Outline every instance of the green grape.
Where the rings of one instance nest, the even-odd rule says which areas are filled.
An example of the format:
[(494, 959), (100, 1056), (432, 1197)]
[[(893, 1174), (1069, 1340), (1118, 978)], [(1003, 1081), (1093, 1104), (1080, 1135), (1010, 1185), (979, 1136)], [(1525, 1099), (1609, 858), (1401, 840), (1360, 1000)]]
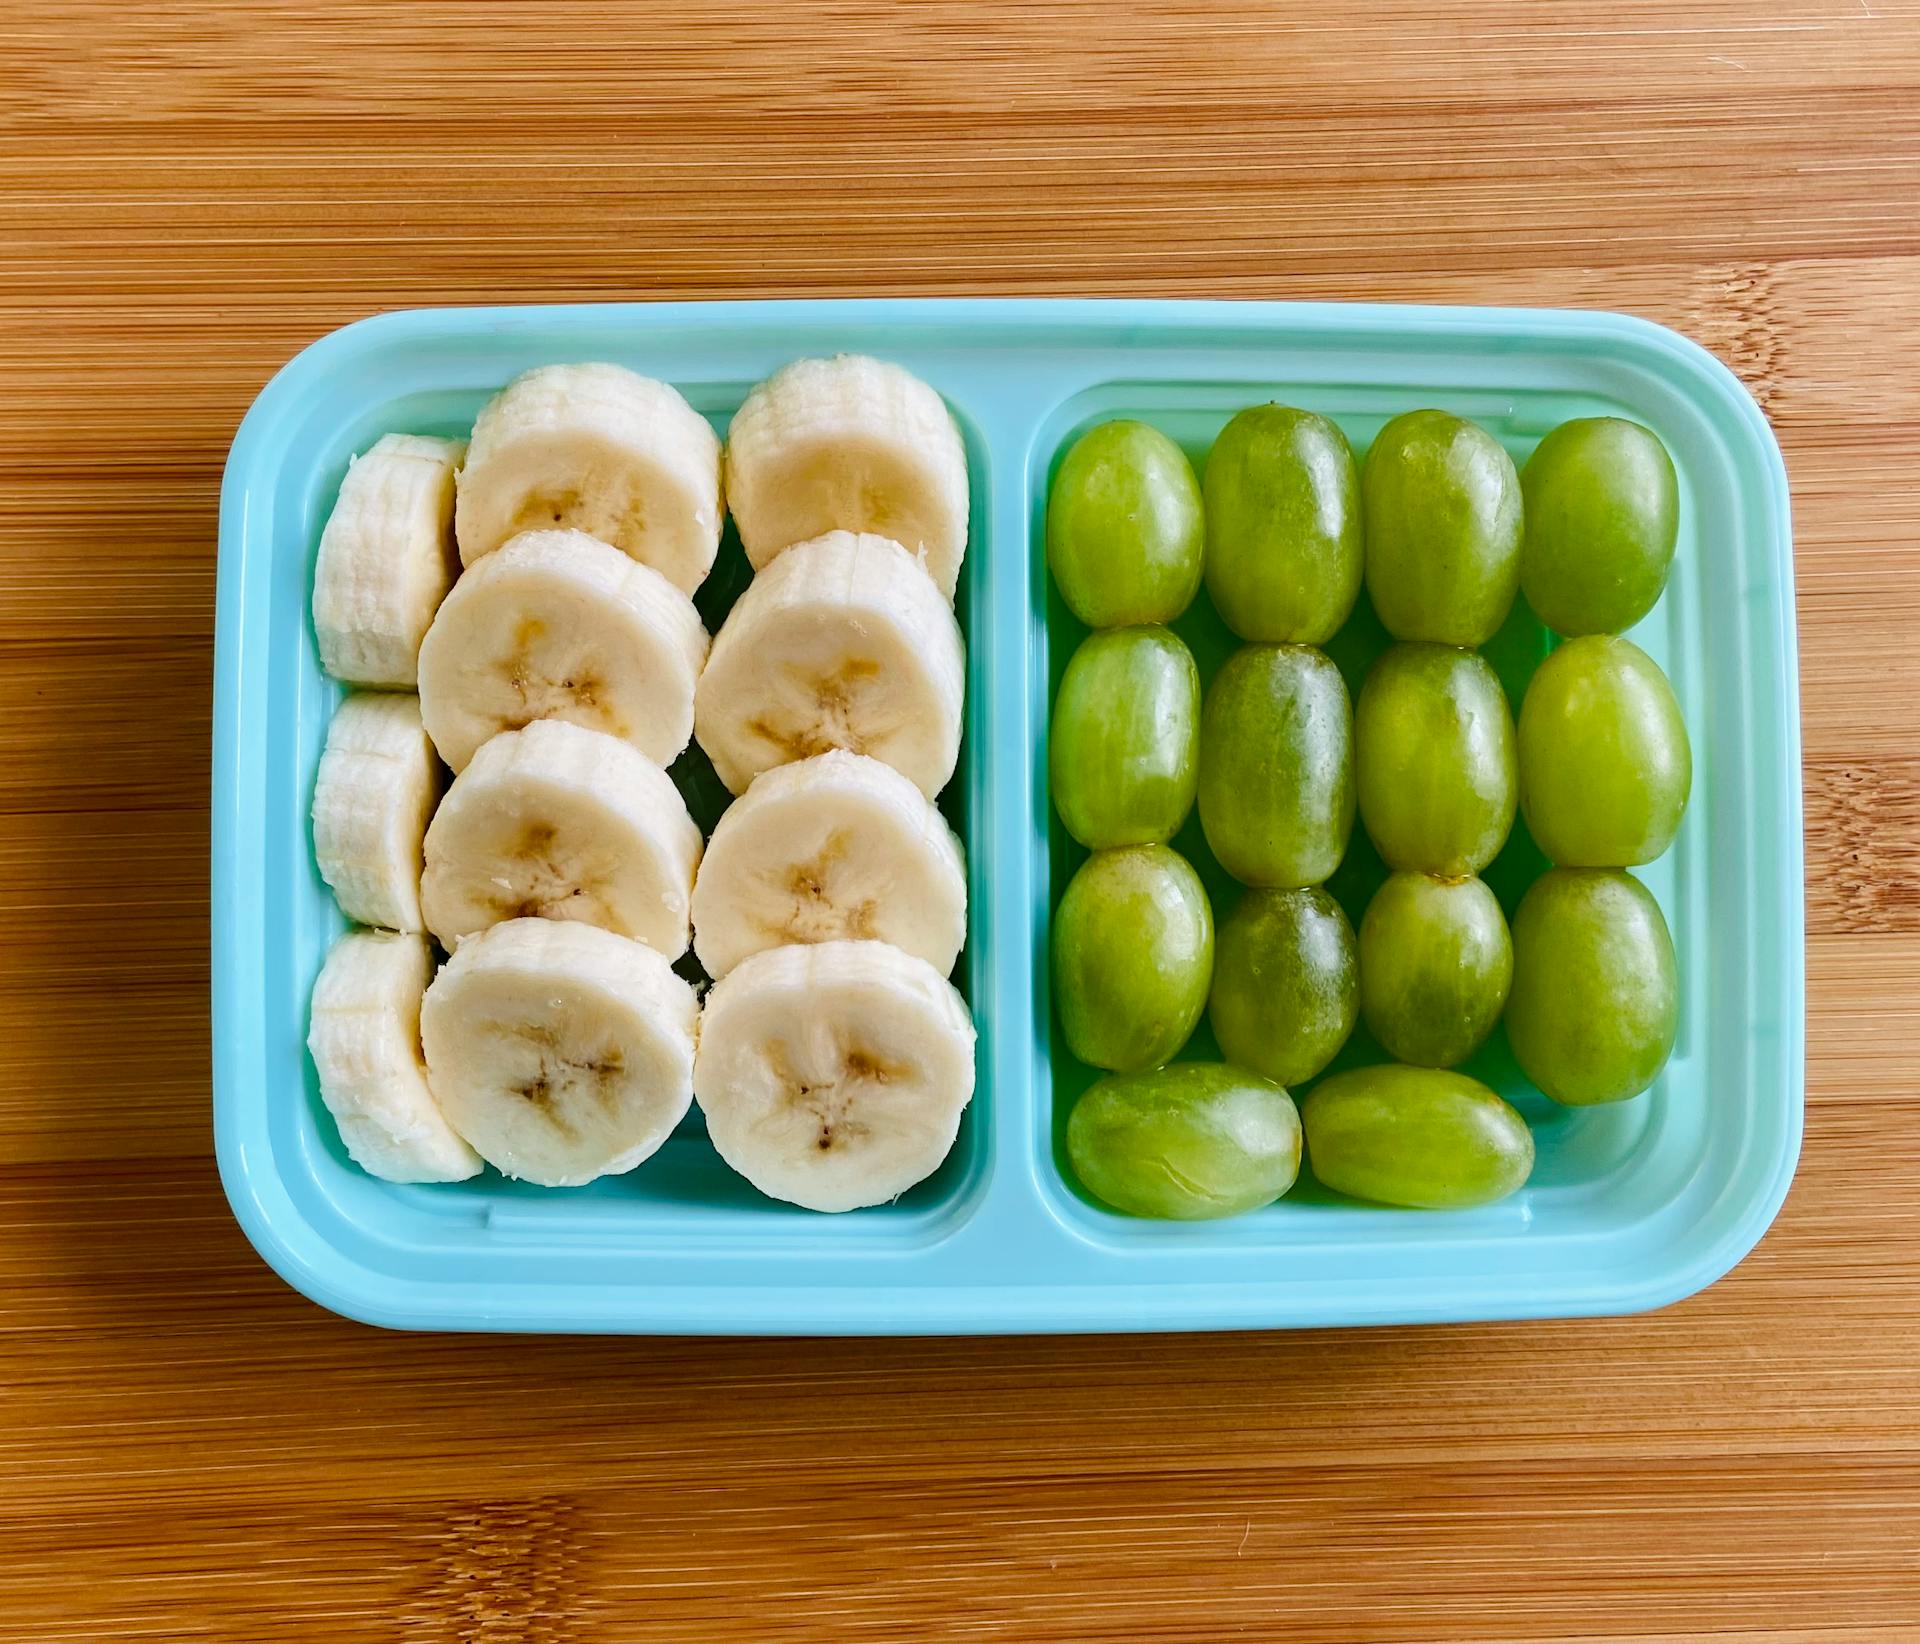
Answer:
[(1372, 1035), (1398, 1061), (1444, 1069), (1465, 1060), (1488, 1036), (1499, 1019), (1512, 980), (1513, 954), (1506, 922), (1493, 892), (1478, 878), (1443, 880), (1416, 873), (1397, 873), (1377, 890), (1362, 920), (1359, 936), (1361, 1012)]
[(1691, 780), (1691, 754), (1686, 728), (1670, 685), (1657, 664), (1629, 640), (1597, 634), (1572, 640), (1554, 650), (1535, 672), (1522, 703), (1518, 732), (1521, 809), (1537, 845), (1559, 866), (1622, 867), (1652, 862), (1670, 846), (1687, 806)]
[(1194, 802), (1198, 771), (1199, 675), (1190, 651), (1176, 635), (1161, 626), (1094, 631), (1068, 662), (1054, 705), (1050, 733), (1050, 784), (1053, 801), (1069, 834), (1091, 849), (1169, 841), (1185, 820)]
[(1674, 1043), (1679, 1013), (1676, 961), (1668, 928), (1656, 900), (1634, 877), (1620, 870), (1560, 868), (1541, 875), (1521, 901), (1513, 921), (1514, 977), (1506, 1012), (1507, 1033), (1518, 1064), (1545, 1094), (1568, 1106), (1627, 1100), (1648, 1088), (1665, 1065)]
[(1534, 1144), (1523, 1117), (1488, 1087), (1465, 1075), (1434, 1069), (1379, 1064), (1324, 1079), (1305, 1100), (1301, 1110), (1308, 1156), (1317, 1179), (1325, 1186), (1355, 1197), (1398, 1206), (1432, 1209), (1464, 1208), (1496, 1202), (1525, 1184), (1534, 1163)]
[(1638, 424), (1621, 418), (1603, 417), (1567, 421), (1546, 435), (1521, 473), (1526, 518), (1520, 582), (1533, 611), (1551, 628), (1565, 636), (1622, 632), (1643, 618), (1658, 600), (1669, 574), (1678, 531), (1678, 487), (1672, 460), (1655, 434)]
[(1402, 643), (1385, 652), (1366, 675), (1356, 706), (1356, 785), (1360, 817), (1382, 858), (1392, 867), (1455, 878), (1475, 874), (1493, 860), (1506, 841), (1515, 813), (1518, 786), (1512, 717), (1500, 681), (1487, 661), (1469, 650), (1427, 643)]
[(1358, 1010), (1356, 936), (1339, 904), (1321, 888), (1248, 891), (1218, 929), (1209, 1019), (1224, 1056), (1288, 1087), (1314, 1077), (1336, 1055), (1350, 1036)]
[(1207, 843), (1224, 869), (1248, 885), (1289, 888), (1322, 883), (1343, 858), (1354, 815), (1352, 714), (1346, 688), (1337, 668), (1321, 651), (1297, 646), (1246, 645), (1225, 663), (1206, 694), (1201, 721), (1198, 808)]
[(1052, 942), (1055, 1005), (1068, 1048), (1076, 1058), (1092, 1066), (1126, 1072), (1159, 1066), (1180, 1051), (1205, 1009), (1213, 963), (1214, 935), (1211, 909), (1197, 874), (1181, 855), (1162, 845), (1144, 845), (1094, 853), (1072, 878), (1054, 916)]
[(1280, 1085), (1219, 1063), (1185, 1063), (1148, 1072), (1104, 1078), (1084, 1093), (1068, 1117), (1067, 1151), (1075, 1173), (1087, 1189), (1110, 1206), (1137, 1216), (1189, 1220), (1229, 1217), (1269, 1204), (1287, 1192), (1297, 1177), (1301, 1151), (1301, 1124), (1290, 1096)]
[(1244, 640), (1322, 645), (1338, 631), (1355, 605), (1363, 574), (1357, 466), (1345, 436), (1333, 421), (1310, 412), (1269, 403), (1242, 411), (1226, 425), (1207, 456), (1203, 484), (1206, 535), (1205, 582), (1213, 603), (1225, 624)]
[(1049, 568), (1068, 607), (1084, 622), (1095, 628), (1170, 622), (1188, 608), (1201, 583), (1204, 540), (1201, 492), (1190, 464), (1181, 449), (1157, 429), (1138, 421), (1116, 420), (1095, 427), (1076, 441), (1061, 461), (1050, 491), (1046, 521), (1046, 549)]
[(1497, 440), (1475, 424), (1438, 410), (1419, 410), (1393, 418), (1377, 435), (1363, 466), (1366, 585), (1382, 623), (1395, 638), (1465, 646), (1484, 644), (1503, 623), (1519, 585), (1523, 498), (1513, 463)]

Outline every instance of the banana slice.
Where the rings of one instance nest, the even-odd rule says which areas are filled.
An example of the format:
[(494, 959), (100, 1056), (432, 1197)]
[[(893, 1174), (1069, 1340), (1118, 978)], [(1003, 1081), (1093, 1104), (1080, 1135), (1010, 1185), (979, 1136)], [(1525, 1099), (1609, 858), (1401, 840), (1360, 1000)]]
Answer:
[(456, 471), (465, 447), (457, 441), (389, 433), (351, 463), (320, 539), (315, 572), (313, 616), (323, 669), (336, 679), (362, 685), (414, 689), (419, 644), (459, 569), (451, 529)]
[(965, 940), (967, 891), (963, 854), (958, 841), (932, 803), (904, 776), (873, 758), (836, 750), (766, 772), (723, 814), (701, 861), (691, 903), (695, 952), (708, 975), (719, 979), (752, 954), (783, 944), (871, 938), (890, 943), (948, 975)]
[(967, 543), (969, 495), (965, 447), (955, 421), (938, 393), (900, 366), (861, 356), (794, 361), (751, 391), (730, 424), (727, 454), (728, 498), (750, 561), (758, 570), (792, 545), (838, 529), (891, 537), (919, 557), (949, 603), (953, 600)]
[(891, 1200), (936, 1169), (949, 1152), (974, 1086), (974, 1027), (959, 993), (930, 965), (880, 941), (777, 947), (749, 957), (711, 988), (702, 1017), (693, 1086), (715, 1146), (727, 1163), (769, 1196), (821, 1211), (843, 1211)]
[(423, 867), (423, 839), (441, 789), (441, 771), (422, 725), (419, 700), (409, 693), (360, 692), (346, 697), (332, 718), (318, 770), (311, 816), (316, 864), (345, 915), (358, 923), (406, 932), (423, 930), (420, 886)]
[(419, 648), (421, 714), (441, 758), (458, 773), (488, 737), (544, 718), (563, 719), (625, 739), (662, 767), (685, 750), (692, 733), (694, 689), (708, 650), (708, 636), (690, 599), (657, 572), (581, 531), (552, 530), (523, 533), (481, 560), (456, 583)]
[(964, 647), (958, 623), (924, 571), (900, 545), (884, 538), (837, 531), (789, 549), (753, 579), (722, 624), (696, 691), (695, 734), (727, 789), (738, 795), (760, 772), (837, 747), (869, 755), (895, 767), (933, 798), (950, 778), (957, 759), (965, 686)]
[(632, 1169), (658, 1149), (690, 1107), (697, 1007), (693, 990), (658, 953), (638, 943), (588, 925), (527, 918), (496, 925), (457, 950), (428, 989), (420, 1017), (430, 1085), (450, 1120), (488, 1162), (508, 1176), (551, 1187), (575, 1186)]
[(703, 842), (678, 790), (664, 771), (629, 744), (603, 733), (553, 719), (501, 734), (484, 745), (450, 788), (427, 830), (421, 899), (426, 926), (450, 951), (459, 941), (506, 920), (529, 916), (584, 922), (645, 943), (672, 960), (688, 948), (690, 894)]
[(323, 1102), (336, 1121), (350, 1157), (371, 1175), (395, 1182), (443, 1182), (469, 1179), (482, 1169), (482, 1159), (451, 1128), (429, 1089), (422, 1055), (420, 1025), (422, 998), (434, 970), (427, 943), (422, 935), (361, 931), (342, 936), (330, 952), (313, 990), (308, 1045), (316, 1067)]
[(523, 531), (563, 525), (585, 531), (657, 570), (682, 591), (691, 594), (707, 575), (715, 557), (722, 523), (720, 444), (710, 426), (673, 387), (613, 364), (541, 366), (518, 377), (480, 411), (459, 481), (455, 523), (462, 562), (469, 567)]

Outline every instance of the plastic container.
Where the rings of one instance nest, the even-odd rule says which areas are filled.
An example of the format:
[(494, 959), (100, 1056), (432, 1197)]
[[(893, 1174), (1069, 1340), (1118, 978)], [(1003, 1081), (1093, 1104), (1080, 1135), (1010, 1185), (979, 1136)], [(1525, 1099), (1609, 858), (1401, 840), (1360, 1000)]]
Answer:
[[(214, 731), (213, 942), (215, 1121), (222, 1180), (247, 1235), (288, 1282), (335, 1311), (386, 1325), (431, 1328), (702, 1333), (945, 1333), (1238, 1328), (1615, 1313), (1654, 1307), (1701, 1289), (1749, 1251), (1782, 1203), (1802, 1134), (1804, 989), (1798, 706), (1787, 488), (1776, 442), (1733, 374), (1692, 342), (1645, 321), (1601, 313), (1333, 305), (931, 300), (630, 305), (400, 312), (352, 325), (305, 350), (262, 392), (233, 443), (222, 497)], [(979, 1090), (947, 1167), (893, 1205), (829, 1218), (765, 1200), (717, 1160), (695, 1119), (635, 1173), (578, 1190), (542, 1191), (488, 1175), (454, 1186), (393, 1187), (350, 1165), (321, 1106), (304, 1045), (309, 987), (341, 921), (312, 863), (307, 819), (315, 768), (338, 689), (320, 673), (308, 612), (313, 551), (348, 456), (387, 430), (462, 433), (484, 398), (517, 372), (543, 362), (610, 358), (675, 382), (721, 430), (749, 386), (791, 357), (864, 351), (902, 361), (948, 396), (970, 444), (974, 515), (959, 604), (969, 641), (967, 742), (948, 808), (969, 849), (972, 939), (956, 973), (979, 1026)], [(1527, 1191), (1487, 1210), (1438, 1214), (1363, 1208), (1303, 1183), (1282, 1203), (1232, 1222), (1138, 1222), (1101, 1210), (1071, 1183), (1058, 1143), (1070, 1097), (1091, 1077), (1056, 1046), (1046, 985), (1048, 918), (1074, 856), (1052, 817), (1044, 782), (1050, 689), (1079, 632), (1051, 592), (1040, 547), (1046, 481), (1063, 447), (1086, 425), (1122, 413), (1154, 421), (1198, 458), (1233, 410), (1268, 398), (1336, 417), (1359, 449), (1394, 411), (1437, 404), (1488, 425), (1518, 458), (1565, 417), (1614, 411), (1650, 424), (1671, 450), (1681, 479), (1682, 530), (1671, 588), (1633, 636), (1668, 669), (1691, 728), (1696, 762), (1692, 806), (1673, 851), (1644, 873), (1675, 930), (1682, 984), (1680, 1042), (1654, 1090), (1616, 1108), (1563, 1112), (1527, 1088), (1498, 1036), (1474, 1065), (1534, 1120), (1540, 1160)], [(1516, 619), (1494, 649), (1513, 684), (1547, 646), (1538, 625)], [(732, 535), (701, 606), (713, 625), (745, 576)], [(1203, 596), (1184, 624), (1209, 672), (1227, 643)], [(1383, 642), (1364, 607), (1333, 649), (1354, 670)], [(1489, 875), (1511, 904), (1532, 868), (1523, 841)], [(1360, 830), (1336, 889), (1357, 902), (1371, 871)]]

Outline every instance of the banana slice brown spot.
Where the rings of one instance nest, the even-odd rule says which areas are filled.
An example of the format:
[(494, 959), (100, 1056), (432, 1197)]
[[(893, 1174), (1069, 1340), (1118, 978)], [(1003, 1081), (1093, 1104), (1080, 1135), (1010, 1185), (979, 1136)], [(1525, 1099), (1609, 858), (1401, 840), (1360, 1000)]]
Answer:
[(887, 536), (894, 535), (887, 527), (897, 521), (900, 512), (895, 508), (893, 494), (889, 488), (868, 480), (861, 485), (859, 499), (860, 512), (856, 517), (863, 519), (863, 529), (869, 533)]
[(488, 905), (505, 919), (550, 916), (552, 910), (589, 893), (595, 886), (579, 869), (568, 873), (553, 859), (558, 833), (551, 823), (537, 822), (527, 824), (514, 847), (513, 856), (536, 869), (534, 883), (517, 894), (508, 889), (496, 888), (487, 896)]
[(845, 1060), (846, 1082), (866, 1082), (884, 1085), (909, 1073), (910, 1069), (904, 1064), (886, 1062), (869, 1052), (856, 1050), (848, 1052)]
[[(522, 619), (515, 629), (513, 648), (504, 665), (505, 678), (520, 702), (519, 712), (502, 716), (503, 728), (517, 729), (571, 706), (600, 707), (606, 681), (591, 669), (581, 668), (555, 681), (539, 670), (533, 655), (535, 646), (548, 635), (545, 624), (531, 617)], [(628, 731), (624, 721), (606, 727), (613, 734), (625, 737)]]
[(543, 1118), (570, 1141), (578, 1141), (579, 1132), (566, 1118), (556, 1104), (550, 1081), (544, 1069), (527, 1081), (509, 1087), (512, 1093), (524, 1099), (540, 1111)]
[(813, 696), (820, 716), (815, 722), (798, 726), (762, 714), (747, 721), (746, 729), (780, 751), (788, 761), (797, 761), (839, 748), (863, 754), (895, 727), (877, 715), (865, 716), (865, 730), (856, 725), (856, 711), (884, 671), (882, 663), (867, 657), (848, 657), (825, 675), (793, 665), (788, 670), (802, 694)]
[(590, 487), (540, 488), (527, 494), (511, 518), (503, 542), (524, 531), (577, 527), (605, 540), (617, 532), (623, 541), (638, 540), (645, 536), (649, 523), (640, 500), (630, 487), (620, 486), (592, 503), (587, 499)]
[(814, 678), (812, 687), (822, 710), (833, 716), (844, 726), (858, 701), (868, 694), (867, 687), (883, 673), (882, 664), (870, 658), (852, 657), (845, 659), (832, 673)]
[(520, 699), (523, 710), (527, 708), (532, 690), (542, 681), (533, 664), (532, 649), (546, 634), (545, 624), (534, 618), (522, 617), (516, 625), (512, 650), (505, 664), (505, 672), (510, 687)]
[(826, 1153), (838, 1145), (860, 1142), (870, 1135), (870, 1127), (848, 1116), (853, 1087), (861, 1085), (885, 1085), (912, 1072), (908, 1065), (889, 1062), (866, 1050), (851, 1048), (841, 1051), (839, 1076), (815, 1083), (801, 1077), (794, 1068), (785, 1044), (777, 1043), (766, 1052), (775, 1079), (790, 1090), (788, 1101), (792, 1107), (809, 1113), (817, 1129), (815, 1148)]
[(564, 525), (581, 503), (580, 491), (571, 489), (536, 490), (528, 494), (513, 517), (513, 522), (503, 540), (508, 540), (523, 530), (539, 528), (550, 524), (556, 526)]
[(848, 1117), (845, 1112), (846, 1103), (837, 1084), (813, 1086), (803, 1084), (796, 1088), (795, 1106), (814, 1109), (818, 1129), (815, 1145), (820, 1152), (830, 1152), (835, 1146), (856, 1143), (866, 1138), (868, 1127)]
[(879, 661), (869, 658), (851, 657), (845, 659), (832, 678), (837, 680), (843, 678), (847, 681), (861, 680), (877, 677), (882, 671), (882, 665)]
[(853, 733), (841, 732), (838, 739), (815, 727), (794, 728), (778, 725), (763, 716), (757, 716), (747, 722), (746, 728), (792, 761), (808, 758), (836, 747), (846, 747), (849, 751), (864, 753), (868, 751), (865, 739)]
[(591, 1056), (570, 1055), (561, 1050), (558, 1033), (542, 1023), (515, 1024), (513, 1034), (537, 1052), (540, 1065), (527, 1079), (508, 1088), (540, 1110), (544, 1118), (571, 1140), (579, 1139), (579, 1130), (567, 1117), (561, 1096), (582, 1085), (604, 1111), (613, 1112), (618, 1103), (617, 1083), (627, 1073), (625, 1054), (616, 1046)]
[(831, 937), (877, 939), (876, 920), (880, 904), (875, 896), (846, 906), (835, 906), (828, 884), (833, 869), (847, 860), (853, 842), (850, 829), (833, 830), (814, 858), (786, 869), (783, 888), (792, 901), (792, 911), (778, 919), (761, 918), (753, 921), (770, 935), (786, 940), (815, 941)]

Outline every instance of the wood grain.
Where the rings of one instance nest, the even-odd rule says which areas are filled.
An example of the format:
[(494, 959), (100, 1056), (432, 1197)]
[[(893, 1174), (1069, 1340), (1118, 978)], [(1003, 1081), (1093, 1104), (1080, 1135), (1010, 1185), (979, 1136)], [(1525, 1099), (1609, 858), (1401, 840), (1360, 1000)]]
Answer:
[[(53, 0), (12, 21), (0, 83), (0, 1371), (0, 1639), (649, 1641), (1011, 1639), (1890, 1644), (1920, 1635), (1920, 455), (1920, 18), (1910, 0), (1542, 6), (1507, 0), (1328, 8), (1180, 0), (796, 5), (580, 0), (545, 7)], [(877, 292), (1032, 292), (1401, 298), (1624, 307), (1688, 329), (1740, 371), (1776, 421), (1793, 477), (1804, 688), (1810, 944), (1808, 1129), (1800, 1175), (1777, 1227), (1738, 1272), (1693, 1301), (1636, 1321), (1207, 1338), (928, 1342), (505, 1341), (384, 1335), (332, 1318), (293, 1295), (254, 1258), (225, 1209), (209, 1156), (206, 1003), (208, 709), (217, 480), (233, 425), (276, 365), (319, 332), (369, 311), (421, 303)]]

